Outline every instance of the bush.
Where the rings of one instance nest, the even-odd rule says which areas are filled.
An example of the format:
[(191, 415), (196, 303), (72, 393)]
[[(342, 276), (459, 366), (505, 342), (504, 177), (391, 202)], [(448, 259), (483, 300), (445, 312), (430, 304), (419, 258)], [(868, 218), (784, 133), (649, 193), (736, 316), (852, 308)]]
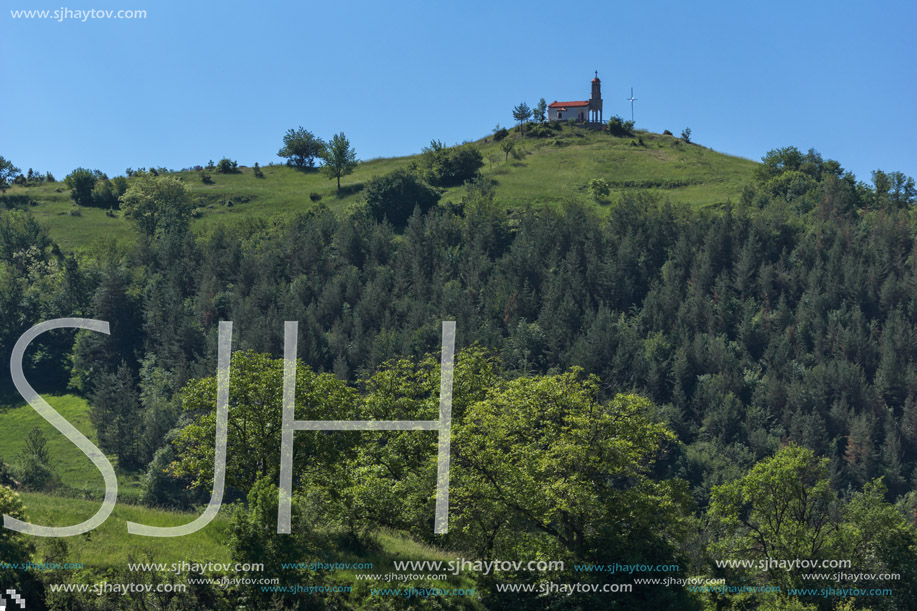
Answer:
[(673, 133), (667, 129), (663, 131), (663, 135), (673, 136)]
[(264, 178), (264, 175), (258, 163), (259, 162), (256, 162), (253, 167), (253, 174), (255, 178)]
[(216, 165), (216, 170), (218, 173), (225, 174), (238, 173), (238, 166), (237, 162), (228, 158), (222, 158)]
[(309, 197), (312, 202), (317, 202), (321, 200), (323, 196), (320, 193), (316, 192), (311, 192)]
[(549, 137), (553, 135), (552, 129), (546, 125), (538, 124), (531, 127), (527, 133), (527, 136), (535, 138), (544, 138)]
[(81, 206), (92, 206), (93, 202), (93, 189), (99, 176), (99, 173), (80, 167), (71, 172), (64, 180), (65, 185), (71, 189), (71, 196), (76, 205)]
[(365, 190), (367, 210), (376, 221), (388, 220), (395, 227), (405, 227), (416, 206), (422, 214), (436, 205), (440, 197), (440, 193), (408, 170), (400, 169), (383, 176), (372, 179)]
[(610, 118), (607, 124), (607, 130), (612, 135), (618, 137), (632, 136), (633, 134), (634, 121), (625, 121), (619, 116), (615, 115)]
[(608, 196), (610, 192), (610, 187), (607, 181), (601, 178), (595, 178), (589, 181), (588, 187), (594, 199), (598, 202)]
[(424, 180), (435, 186), (454, 186), (463, 184), (467, 180), (472, 179), (483, 165), (483, 156), (477, 148), (469, 144), (453, 147), (447, 147), (441, 142), (434, 140), (429, 147), (424, 148), (420, 161), (420, 165)]
[(681, 136), (681, 138), (687, 143), (691, 143), (691, 130), (690, 128), (686, 128), (682, 131)]
[(92, 202), (95, 207), (106, 209), (114, 209), (119, 207), (119, 195), (111, 181), (107, 180), (99, 180), (93, 189), (92, 194)]
[(210, 174), (208, 172), (202, 171), (200, 173), (201, 180), (203, 184), (209, 185), (214, 184)]
[(499, 142), (505, 138), (509, 135), (509, 131), (505, 128), (501, 128), (495, 132), (493, 138), (495, 142)]

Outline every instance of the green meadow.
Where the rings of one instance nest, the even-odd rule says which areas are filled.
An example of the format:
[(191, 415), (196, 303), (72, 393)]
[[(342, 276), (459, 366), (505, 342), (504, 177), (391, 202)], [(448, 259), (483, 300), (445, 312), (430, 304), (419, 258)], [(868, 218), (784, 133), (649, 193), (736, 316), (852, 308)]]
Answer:
[[(572, 200), (607, 209), (626, 191), (651, 192), (672, 203), (697, 207), (721, 205), (739, 198), (744, 187), (753, 181), (754, 161), (727, 155), (671, 136), (639, 131), (632, 137), (615, 137), (603, 132), (567, 125), (545, 138), (522, 137), (514, 131), (510, 137), (516, 139), (516, 155), (505, 155), (500, 144), (488, 137), (475, 141), (485, 159), (482, 174), (496, 182), (496, 201), (506, 208), (539, 207)], [(221, 174), (208, 170), (212, 184), (204, 184), (199, 171), (177, 171), (196, 198), (194, 228), (201, 230), (219, 223), (231, 224), (247, 218), (296, 214), (321, 203), (338, 212), (361, 202), (361, 191), (371, 178), (408, 166), (418, 159), (417, 155), (362, 161), (353, 173), (343, 178), (341, 194), (336, 192), (335, 183), (314, 169), (305, 171), (279, 164), (262, 166), (263, 178), (256, 178), (251, 167), (242, 167), (237, 174)], [(131, 242), (135, 237), (134, 229), (117, 214), (94, 208), (76, 208), (62, 182), (9, 189), (9, 195), (27, 195), (34, 201), (31, 210), (65, 252), (85, 249), (100, 238)], [(593, 178), (605, 179), (611, 187), (611, 195), (596, 203), (586, 186)], [(459, 202), (462, 196), (462, 186), (445, 189), (441, 202)]]

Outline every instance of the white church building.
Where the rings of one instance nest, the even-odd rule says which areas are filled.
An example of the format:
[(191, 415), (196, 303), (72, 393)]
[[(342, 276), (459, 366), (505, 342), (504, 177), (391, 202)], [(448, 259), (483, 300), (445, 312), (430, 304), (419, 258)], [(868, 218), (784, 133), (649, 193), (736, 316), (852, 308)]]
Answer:
[(602, 124), (601, 82), (596, 73), (595, 77), (591, 82), (591, 99), (583, 101), (569, 101), (563, 102), (555, 101), (548, 105), (547, 121), (572, 121)]

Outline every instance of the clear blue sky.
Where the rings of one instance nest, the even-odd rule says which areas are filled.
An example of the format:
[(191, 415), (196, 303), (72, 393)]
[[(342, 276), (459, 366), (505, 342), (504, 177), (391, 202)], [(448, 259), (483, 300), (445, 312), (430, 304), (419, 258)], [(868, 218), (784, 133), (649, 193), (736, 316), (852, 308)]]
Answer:
[[(323, 138), (345, 131), (361, 159), (416, 153), (434, 137), (451, 144), (484, 136), (497, 124), (512, 124), (511, 108), (521, 101), (587, 99), (594, 69), (602, 79), (605, 115), (630, 116), (629, 91), (635, 89), (637, 126), (657, 132), (691, 127), (696, 142), (717, 150), (754, 159), (776, 146), (814, 147), (866, 180), (875, 168), (917, 175), (917, 81), (915, 77), (917, 6), (914, 2), (634, 2), (580, 1), (576, 13), (563, 2), (391, 2), (338, 0), (333, 2), (169, 2), (146, 0), (0, 0), (0, 62), (0, 153), (22, 169), (51, 170), (59, 179), (78, 165), (117, 175), (127, 167), (160, 166), (177, 169), (229, 156), (245, 165), (274, 162), (285, 130), (301, 125)], [(12, 19), (11, 9), (146, 9), (146, 20), (68, 20)]]

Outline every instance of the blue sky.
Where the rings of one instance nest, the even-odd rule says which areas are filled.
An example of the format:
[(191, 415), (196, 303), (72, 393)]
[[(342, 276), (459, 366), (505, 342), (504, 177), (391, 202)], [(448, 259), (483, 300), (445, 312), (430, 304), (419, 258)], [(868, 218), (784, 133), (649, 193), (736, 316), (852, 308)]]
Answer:
[[(416, 153), (434, 137), (450, 144), (485, 136), (498, 124), (512, 124), (511, 108), (522, 101), (586, 99), (594, 69), (602, 79), (605, 114), (630, 115), (629, 92), (634, 87), (637, 126), (654, 131), (692, 129), (694, 141), (717, 150), (754, 159), (779, 146), (813, 147), (868, 181), (871, 169), (898, 170), (917, 176), (917, 81), (915, 77), (917, 3), (791, 2), (477, 2), (189, 2), (136, 0), (0, 0), (0, 61), (0, 153), (24, 170), (51, 170), (59, 179), (76, 166), (97, 168), (115, 176), (128, 167), (161, 166), (177, 169), (229, 156), (245, 165), (274, 162), (285, 130), (301, 125), (324, 139), (343, 130), (362, 159)], [(147, 10), (146, 20), (13, 19), (10, 10), (63, 9)]]

